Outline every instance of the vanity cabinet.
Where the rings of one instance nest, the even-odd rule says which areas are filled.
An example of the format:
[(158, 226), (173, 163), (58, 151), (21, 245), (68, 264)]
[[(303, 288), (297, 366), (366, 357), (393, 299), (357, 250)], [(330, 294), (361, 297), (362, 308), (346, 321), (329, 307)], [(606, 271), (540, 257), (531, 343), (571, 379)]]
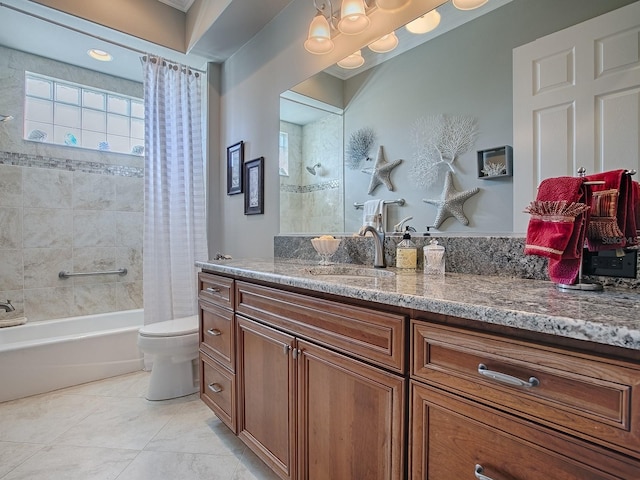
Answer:
[(412, 320), (411, 411), (411, 435), (413, 442), (410, 457), (411, 478), (437, 480), (475, 476), (481, 480), (604, 479), (640, 479), (640, 414), (638, 410), (640, 374), (637, 365), (488, 334)]
[[(361, 356), (380, 356), (380, 345), (385, 345), (387, 354), (392, 335), (397, 333), (402, 341), (404, 317), (336, 303), (237, 281), (238, 391), (238, 436), (283, 479), (402, 479), (404, 472), (404, 450), (406, 379), (399, 375), (353, 357), (350, 350), (359, 350)], [(331, 344), (351, 343), (352, 347), (345, 353), (319, 345), (322, 341)], [(311, 328), (315, 331), (313, 336), (301, 336)], [(305, 317), (315, 319), (309, 323), (303, 322)]]
[(569, 343), (548, 335), (529, 334), (525, 341), (512, 333), (518, 332), (454, 317), (396, 307), (366, 304), (361, 301), (247, 279), (242, 273), (235, 279), (203, 272), (200, 277), (200, 332), (201, 398), (280, 478), (290, 480), (347, 479), (471, 480), (640, 480), (640, 366), (633, 356), (617, 355), (618, 351), (587, 353), (578, 342)]
[(199, 357), (200, 397), (232, 431), (237, 432), (236, 400), (235, 323), (233, 307), (235, 295), (235, 281), (226, 277), (202, 272), (198, 275), (199, 289)]

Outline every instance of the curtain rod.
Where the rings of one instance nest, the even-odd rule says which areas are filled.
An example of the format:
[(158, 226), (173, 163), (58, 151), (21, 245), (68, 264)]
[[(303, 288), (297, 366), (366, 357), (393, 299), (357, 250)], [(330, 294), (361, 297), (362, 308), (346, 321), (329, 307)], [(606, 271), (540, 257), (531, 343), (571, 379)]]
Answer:
[[(41, 16), (4, 3), (0, 1), (0, 7), (4, 7), (15, 11), (52, 24), (93, 38), (136, 53), (144, 55), (157, 56), (130, 46), (111, 40), (105, 38), (91, 33), (85, 32), (81, 30)], [(190, 66), (188, 66), (189, 69), (206, 75), (206, 71), (201, 70)], [(170, 59), (166, 59), (168, 62), (182, 65), (182, 63)]]

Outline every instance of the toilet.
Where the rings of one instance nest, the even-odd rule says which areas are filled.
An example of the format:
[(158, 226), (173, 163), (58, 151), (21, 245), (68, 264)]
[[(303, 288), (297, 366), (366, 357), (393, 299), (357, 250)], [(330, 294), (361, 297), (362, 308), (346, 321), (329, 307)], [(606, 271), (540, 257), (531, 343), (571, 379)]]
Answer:
[(147, 400), (163, 400), (185, 396), (199, 391), (198, 371), (197, 364), (199, 341), (198, 327), (199, 329), (198, 315), (155, 323), (146, 325), (139, 329), (137, 344), (142, 352), (153, 356), (153, 362), (148, 391), (146, 396)]

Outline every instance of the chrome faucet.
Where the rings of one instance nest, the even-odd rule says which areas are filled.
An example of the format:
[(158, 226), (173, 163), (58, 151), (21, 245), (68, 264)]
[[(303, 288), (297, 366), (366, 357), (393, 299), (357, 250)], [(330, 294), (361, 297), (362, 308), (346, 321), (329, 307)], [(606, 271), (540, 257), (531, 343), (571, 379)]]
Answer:
[(15, 307), (12, 305), (10, 300), (7, 300), (6, 303), (2, 302), (0, 302), (0, 308), (2, 308), (6, 311), (4, 312), (10, 312), (15, 311)]
[(360, 233), (361, 236), (365, 236), (366, 232), (371, 232), (373, 236), (374, 244), (374, 268), (386, 268), (386, 264), (385, 260), (384, 251), (385, 234), (383, 230), (381, 231), (377, 230), (372, 225), (367, 225)]

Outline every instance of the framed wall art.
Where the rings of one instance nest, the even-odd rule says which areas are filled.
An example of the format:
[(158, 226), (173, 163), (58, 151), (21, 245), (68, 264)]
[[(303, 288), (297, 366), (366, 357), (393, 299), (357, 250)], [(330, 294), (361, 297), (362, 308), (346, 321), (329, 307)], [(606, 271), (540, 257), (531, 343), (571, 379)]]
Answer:
[(241, 141), (227, 148), (227, 194), (229, 195), (238, 194), (243, 192), (243, 173), (244, 151), (244, 142)]
[(243, 174), (244, 180), (244, 211), (245, 215), (260, 214), (264, 214), (264, 157), (259, 158), (249, 161), (244, 164), (244, 170)]

